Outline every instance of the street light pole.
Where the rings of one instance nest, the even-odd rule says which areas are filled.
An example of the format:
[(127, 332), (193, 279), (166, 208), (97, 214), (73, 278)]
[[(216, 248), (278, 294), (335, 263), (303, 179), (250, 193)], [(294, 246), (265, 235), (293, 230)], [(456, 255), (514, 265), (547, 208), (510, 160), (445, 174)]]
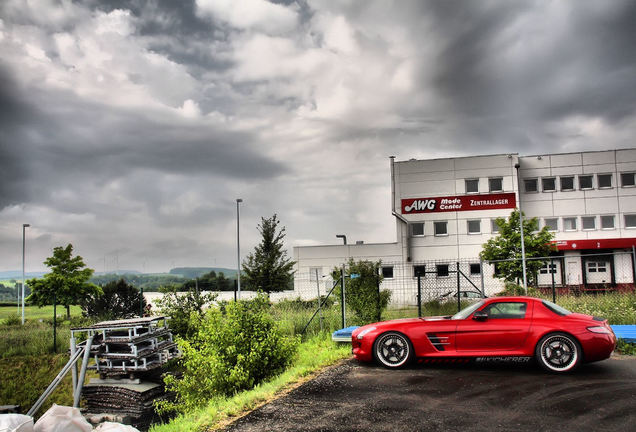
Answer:
[(516, 163), (514, 167), (515, 167), (517, 176), (518, 196), (519, 221), (520, 225), (521, 246), (522, 256), (523, 287), (525, 295), (527, 295), (527, 286), (526, 267), (525, 244), (523, 222), (523, 218), (521, 204), (521, 191), (519, 171), (520, 165), (519, 163)]
[[(342, 324), (342, 328), (346, 328), (346, 320), (345, 285), (345, 263), (343, 263), (341, 270), (341, 304)], [(342, 234), (337, 234), (336, 237), (343, 240), (344, 245), (347, 245), (346, 235)]]
[(237, 223), (237, 297), (240, 301), (241, 294), (240, 275), (241, 275), (240, 260), (240, 219), (239, 204), (244, 200), (240, 199), (236, 199)]
[(23, 326), (25, 322), (25, 308), (24, 310), (25, 304), (25, 231), (27, 227), (30, 227), (30, 224), (23, 224), (22, 227), (22, 256), (22, 284), (21, 288), (22, 302), (22, 311), (21, 320)]

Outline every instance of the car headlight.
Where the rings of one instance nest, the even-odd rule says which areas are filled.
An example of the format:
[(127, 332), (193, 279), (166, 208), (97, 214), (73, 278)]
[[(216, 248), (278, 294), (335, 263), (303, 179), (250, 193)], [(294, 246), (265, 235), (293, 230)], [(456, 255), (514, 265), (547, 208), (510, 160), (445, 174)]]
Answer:
[(357, 335), (357, 339), (359, 340), (363, 339), (364, 336), (370, 332), (376, 330), (376, 329), (377, 328), (372, 326), (363, 330)]
[(595, 326), (591, 327), (587, 327), (587, 330), (594, 333), (603, 334), (611, 334), (612, 332), (611, 330), (606, 327), (602, 326)]

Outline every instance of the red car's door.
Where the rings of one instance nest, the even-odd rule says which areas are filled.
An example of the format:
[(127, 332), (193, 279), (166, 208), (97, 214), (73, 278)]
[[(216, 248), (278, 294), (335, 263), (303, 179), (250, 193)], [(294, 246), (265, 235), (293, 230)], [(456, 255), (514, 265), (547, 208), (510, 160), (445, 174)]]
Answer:
[(472, 315), (467, 319), (459, 321), (456, 330), (456, 351), (510, 351), (520, 348), (525, 341), (530, 330), (533, 303), (524, 300), (508, 301), (491, 302), (479, 310), (487, 313), (488, 317), (483, 321), (474, 320)]

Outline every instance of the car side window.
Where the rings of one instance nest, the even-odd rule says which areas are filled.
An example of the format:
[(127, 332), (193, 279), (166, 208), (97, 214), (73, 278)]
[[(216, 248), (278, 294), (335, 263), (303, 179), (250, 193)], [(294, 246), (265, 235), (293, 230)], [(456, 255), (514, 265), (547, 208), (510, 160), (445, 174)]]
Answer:
[(486, 306), (482, 311), (487, 313), (489, 319), (521, 319), (525, 318), (527, 306), (526, 302), (495, 302)]

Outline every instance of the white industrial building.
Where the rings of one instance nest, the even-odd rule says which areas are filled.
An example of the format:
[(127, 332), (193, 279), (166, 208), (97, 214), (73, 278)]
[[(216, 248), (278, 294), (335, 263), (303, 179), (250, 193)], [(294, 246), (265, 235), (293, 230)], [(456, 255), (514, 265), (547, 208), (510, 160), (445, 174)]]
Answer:
[[(391, 288), (391, 280), (400, 280), (400, 289), (404, 289), (420, 270), (428, 278), (443, 284), (454, 262), (468, 263), (467, 270), (477, 285), (495, 281), (492, 265), (480, 265), (478, 256), (482, 246), (497, 230), (494, 219), (508, 216), (519, 204), (527, 217), (538, 217), (541, 227), (548, 226), (554, 232), (559, 258), (540, 271), (539, 284), (555, 284), (563, 289), (594, 286), (612, 287), (619, 290), (634, 289), (634, 247), (636, 243), (636, 149), (617, 150), (521, 156), (517, 154), (504, 154), (438, 159), (397, 161), (390, 159), (392, 206), (390, 210), (395, 217), (397, 241), (393, 243), (310, 246), (295, 247), (293, 252), (296, 263), (295, 290), (305, 297), (312, 295), (317, 273), (319, 280), (348, 259), (382, 260), (385, 286)], [(393, 301), (411, 303), (413, 294), (407, 294), (406, 300), (394, 295)]]

